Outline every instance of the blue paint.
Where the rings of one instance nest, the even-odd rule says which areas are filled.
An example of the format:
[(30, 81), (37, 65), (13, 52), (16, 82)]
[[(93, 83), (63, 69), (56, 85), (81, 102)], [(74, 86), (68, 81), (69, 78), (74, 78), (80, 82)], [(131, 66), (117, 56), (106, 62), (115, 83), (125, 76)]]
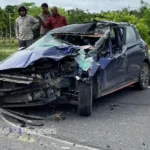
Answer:
[(22, 135), (22, 129), (20, 128), (18, 128), (18, 134), (21, 135)]
[(93, 62), (89, 72), (89, 76), (94, 76), (96, 72), (100, 66), (101, 65), (97, 62)]
[(12, 133), (13, 131), (13, 129), (11, 125), (10, 125), (9, 129), (9, 133)]
[(4, 70), (18, 68), (25, 68), (32, 64), (36, 61), (40, 59), (48, 58), (53, 60), (58, 61), (67, 56), (68, 55), (70, 55), (74, 49), (78, 49), (77, 50), (79, 49), (73, 46), (67, 46), (57, 47), (55, 46), (50, 48), (46, 47), (38, 47), (31, 50), (25, 49), (27, 50), (18, 51), (0, 63), (0, 70)]
[(100, 58), (99, 62), (102, 69), (105, 69), (110, 62), (111, 62), (113, 58)]

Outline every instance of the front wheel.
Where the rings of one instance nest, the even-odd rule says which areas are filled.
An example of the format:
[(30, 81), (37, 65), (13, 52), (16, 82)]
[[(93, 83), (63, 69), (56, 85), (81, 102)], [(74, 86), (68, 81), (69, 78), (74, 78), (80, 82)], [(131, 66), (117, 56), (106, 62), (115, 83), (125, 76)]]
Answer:
[(142, 66), (139, 78), (139, 82), (135, 84), (135, 88), (138, 89), (143, 90), (147, 89), (147, 88), (149, 84), (149, 80), (150, 76), (149, 73), (150, 73), (148, 64), (144, 62)]
[(93, 84), (92, 80), (88, 83), (81, 81), (79, 84), (79, 88), (78, 103), (78, 113), (82, 116), (90, 116), (92, 113), (93, 97)]

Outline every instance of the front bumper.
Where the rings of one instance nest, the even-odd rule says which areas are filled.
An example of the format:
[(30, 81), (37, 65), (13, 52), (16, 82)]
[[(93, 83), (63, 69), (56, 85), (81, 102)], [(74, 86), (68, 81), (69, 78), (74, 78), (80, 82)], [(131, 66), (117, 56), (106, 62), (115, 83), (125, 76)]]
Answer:
[(45, 105), (45, 104), (53, 102), (56, 98), (56, 97), (53, 90), (50, 87), (48, 83), (41, 82), (35, 83), (34, 83), (32, 78), (28, 78), (20, 77), (19, 78), (16, 76), (5, 75), (0, 77), (0, 107), (25, 107), (34, 106)]

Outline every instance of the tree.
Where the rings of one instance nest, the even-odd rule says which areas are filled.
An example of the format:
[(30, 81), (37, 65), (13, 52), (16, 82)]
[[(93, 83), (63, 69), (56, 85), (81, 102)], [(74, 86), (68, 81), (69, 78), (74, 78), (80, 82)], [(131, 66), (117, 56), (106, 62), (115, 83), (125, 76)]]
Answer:
[[(120, 11), (102, 11), (98, 13), (91, 13), (87, 10), (85, 11), (81, 9), (77, 8), (66, 10), (63, 8), (58, 8), (59, 13), (67, 18), (69, 24), (78, 23), (88, 22), (94, 20), (109, 20), (119, 22), (128, 22), (128, 23), (136, 25), (140, 33), (142, 38), (148, 42), (150, 42), (150, 38), (148, 32), (149, 34), (150, 28), (150, 4), (142, 0), (141, 1), (141, 6), (139, 10), (130, 10), (129, 12), (128, 8), (125, 8)], [(10, 20), (12, 31), (12, 35), (14, 35), (14, 31), (15, 21), (18, 16), (19, 16), (18, 11), (18, 7), (17, 5), (11, 6), (13, 5), (7, 5), (4, 9), (0, 8), (0, 36), (7, 36), (9, 32), (8, 33), (10, 26), (9, 27), (9, 22)], [(34, 3), (32, 2), (23, 2), (25, 3), (21, 3), (26, 6), (28, 10), (28, 14), (29, 14), (35, 17), (41, 13), (41, 8)], [(9, 15), (10, 13), (10, 17)]]
[(146, 10), (150, 7), (149, 3), (143, 0), (140, 1), (141, 5), (141, 6), (139, 10), (139, 17), (142, 18), (145, 10)]

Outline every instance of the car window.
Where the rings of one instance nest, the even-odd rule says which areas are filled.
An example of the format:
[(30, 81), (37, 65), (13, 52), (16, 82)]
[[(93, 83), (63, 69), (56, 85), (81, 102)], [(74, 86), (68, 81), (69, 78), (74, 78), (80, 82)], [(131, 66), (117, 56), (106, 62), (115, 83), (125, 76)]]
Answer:
[(114, 30), (115, 29), (111, 30), (110, 34), (111, 38), (116, 38)]
[(128, 44), (136, 41), (137, 39), (136, 34), (133, 28), (129, 26), (130, 27), (126, 27), (127, 31), (126, 29), (127, 32), (126, 33), (126, 44)]
[(123, 28), (119, 28), (120, 30), (121, 41), (122, 39), (123, 41), (124, 29)]
[(52, 35), (50, 32), (48, 33), (40, 39), (27, 48), (28, 49), (30, 49), (38, 47), (50, 47), (57, 46), (66, 45), (64, 42), (58, 39), (53, 36)]

